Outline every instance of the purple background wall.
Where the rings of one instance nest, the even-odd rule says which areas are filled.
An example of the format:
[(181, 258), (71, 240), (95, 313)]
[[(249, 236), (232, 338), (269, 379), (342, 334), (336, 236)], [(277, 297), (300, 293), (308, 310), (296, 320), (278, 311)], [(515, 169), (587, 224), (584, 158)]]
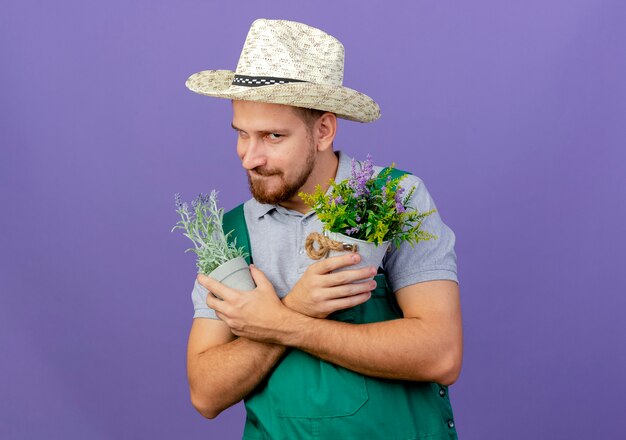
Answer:
[(450, 390), (459, 433), (462, 439), (623, 439), (626, 356), (625, 194), (626, 96), (626, 9), (624, 2), (591, 0), (343, 2), (242, 1), (232, 2), (181, 1), (2, 1), (0, 26), (0, 439), (241, 438), (244, 412), (239, 404), (211, 422), (198, 415), (189, 402), (185, 368), (186, 341), (192, 318), (190, 293), (195, 275), (193, 255), (183, 253), (186, 238), (169, 231), (177, 220), (172, 199), (177, 191), (187, 200), (216, 188), (226, 209), (249, 197), (245, 177), (236, 156), (229, 101), (205, 98), (185, 90), (184, 81), (190, 73), (209, 68), (234, 69), (250, 22), (257, 17), (294, 19), (319, 27), (339, 38), (347, 48), (345, 84), (370, 95), (380, 103), (384, 117), (371, 125), (341, 122), (337, 147), (361, 158), (370, 151), (379, 164), (396, 162), (424, 179), (444, 219), (455, 230), (465, 329), (465, 355), (462, 376)]

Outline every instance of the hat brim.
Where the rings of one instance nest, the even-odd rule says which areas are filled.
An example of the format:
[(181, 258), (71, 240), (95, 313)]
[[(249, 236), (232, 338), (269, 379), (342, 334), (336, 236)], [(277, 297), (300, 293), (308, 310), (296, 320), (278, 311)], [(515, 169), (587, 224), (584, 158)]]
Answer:
[(226, 70), (205, 70), (192, 75), (188, 78), (185, 85), (193, 92), (207, 96), (238, 100), (243, 100), (281, 104), (332, 112), (341, 118), (359, 122), (371, 122), (377, 120), (380, 116), (380, 108), (370, 97), (352, 89), (341, 86), (333, 86), (304, 82), (299, 82), (252, 87), (232, 85), (235, 72)]

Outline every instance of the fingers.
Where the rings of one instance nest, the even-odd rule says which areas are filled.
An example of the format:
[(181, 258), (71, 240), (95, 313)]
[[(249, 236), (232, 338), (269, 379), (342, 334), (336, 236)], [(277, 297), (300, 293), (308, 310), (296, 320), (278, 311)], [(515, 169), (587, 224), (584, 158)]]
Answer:
[(371, 295), (370, 291), (346, 297), (336, 299), (329, 301), (328, 305), (331, 313), (335, 311), (341, 310), (353, 307), (363, 303), (370, 299)]
[(325, 289), (325, 300), (333, 301), (337, 299), (343, 298), (347, 298), (363, 294), (368, 294), (376, 288), (376, 281), (371, 280), (366, 282), (358, 283), (350, 283), (338, 286)]
[(206, 302), (207, 306), (214, 310), (217, 313), (224, 313), (225, 308), (226, 306), (223, 300), (217, 297), (211, 292), (207, 295)]
[(253, 264), (250, 264), (250, 271), (257, 288), (262, 288), (273, 287), (271, 283), (263, 272), (259, 269)]
[(221, 298), (226, 299), (230, 299), (233, 295), (235, 291), (214, 279), (203, 274), (197, 274), (197, 281), (203, 286), (211, 293)]
[(337, 269), (349, 266), (358, 263), (361, 259), (360, 255), (355, 253), (349, 253), (351, 254), (342, 255), (325, 259), (319, 262), (315, 263), (310, 266), (311, 270), (318, 274), (325, 274)]
[(373, 266), (368, 266), (363, 268), (342, 270), (335, 273), (330, 273), (324, 277), (324, 286), (327, 287), (337, 286), (371, 278), (376, 275), (377, 271)]

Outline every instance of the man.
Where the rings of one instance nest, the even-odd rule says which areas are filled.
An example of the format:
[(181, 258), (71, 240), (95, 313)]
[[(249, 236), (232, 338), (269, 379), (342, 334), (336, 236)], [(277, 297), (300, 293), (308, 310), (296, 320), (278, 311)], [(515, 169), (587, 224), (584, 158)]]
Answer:
[[(247, 415), (244, 438), (415, 439), (457, 438), (447, 389), (459, 376), (462, 358), (462, 330), (453, 233), (436, 213), (428, 217), (423, 227), (439, 239), (392, 249), (382, 262), (389, 288), (372, 281), (356, 282), (376, 275), (377, 267), (333, 272), (359, 262), (359, 254), (352, 253), (315, 262), (304, 253), (304, 240), (311, 231), (321, 232), (321, 223), (297, 195), (299, 191), (312, 192), (318, 183), (327, 189), (329, 178), (344, 179), (350, 173), (350, 157), (333, 149), (338, 117), (367, 123), (380, 117), (377, 103), (359, 92), (343, 87), (343, 45), (328, 34), (304, 24), (280, 20), (256, 20), (249, 31), (236, 71), (206, 71), (190, 76), (186, 86), (197, 93), (234, 100), (232, 126), (238, 132), (237, 153), (247, 171), (252, 198), (243, 205), (254, 263), (251, 269), (257, 288), (249, 292), (234, 290), (200, 274), (196, 281), (216, 295), (194, 296), (195, 313), (188, 346), (188, 374), (192, 404), (203, 416), (211, 418), (245, 398)], [(403, 184), (418, 187), (410, 203), (422, 212), (435, 207), (421, 179), (408, 175)], [(402, 313), (392, 315), (392, 301), (396, 301)]]

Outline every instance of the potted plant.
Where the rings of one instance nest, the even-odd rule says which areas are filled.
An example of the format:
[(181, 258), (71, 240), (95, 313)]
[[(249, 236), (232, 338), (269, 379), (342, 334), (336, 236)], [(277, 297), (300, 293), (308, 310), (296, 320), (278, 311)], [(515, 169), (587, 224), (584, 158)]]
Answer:
[[(180, 194), (175, 194), (175, 200), (176, 210), (181, 218), (170, 232), (182, 228), (183, 234), (193, 242), (194, 246), (183, 252), (193, 251), (197, 254), (196, 264), (198, 272), (208, 276), (232, 288), (240, 290), (252, 290), (256, 287), (245, 259), (248, 255), (242, 247), (237, 247), (235, 238), (231, 243), (228, 239), (233, 230), (225, 234), (222, 226), (223, 214), (223, 209), (218, 207), (217, 192), (213, 191), (208, 195), (200, 194), (192, 203), (191, 211), (187, 203), (181, 203)], [(196, 280), (193, 288), (203, 292), (205, 298), (209, 291)]]
[(340, 182), (330, 181), (329, 189), (324, 192), (319, 184), (313, 194), (299, 193), (303, 201), (315, 211), (323, 226), (323, 234), (313, 232), (307, 237), (305, 248), (310, 258), (317, 259), (338, 255), (347, 251), (358, 252), (361, 256), (361, 263), (344, 269), (351, 269), (372, 265), (378, 267), (392, 242), (397, 248), (404, 242), (408, 242), (413, 248), (418, 242), (438, 238), (420, 228), (424, 218), (436, 211), (419, 212), (408, 203), (415, 190), (414, 186), (407, 190), (399, 185), (408, 174), (402, 174), (395, 178), (390, 175), (395, 165), (393, 164), (374, 177), (374, 171), (371, 155), (368, 155), (361, 168), (357, 171), (356, 160), (352, 160), (351, 177)]

